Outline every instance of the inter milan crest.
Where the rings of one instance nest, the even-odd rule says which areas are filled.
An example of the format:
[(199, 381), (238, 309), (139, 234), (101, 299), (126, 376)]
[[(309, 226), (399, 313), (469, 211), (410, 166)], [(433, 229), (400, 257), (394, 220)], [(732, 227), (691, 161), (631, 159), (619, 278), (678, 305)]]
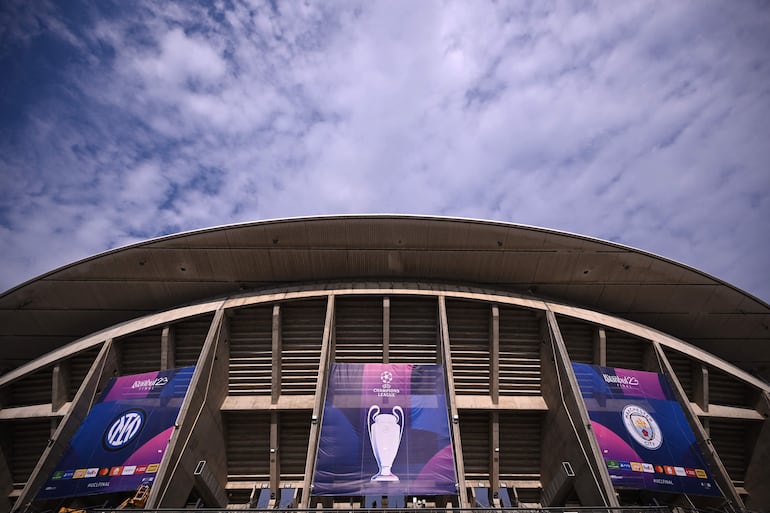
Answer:
[(123, 412), (110, 423), (103, 436), (103, 441), (104, 447), (110, 450), (117, 450), (122, 448), (132, 441), (139, 433), (144, 423), (145, 413), (140, 409), (132, 409)]

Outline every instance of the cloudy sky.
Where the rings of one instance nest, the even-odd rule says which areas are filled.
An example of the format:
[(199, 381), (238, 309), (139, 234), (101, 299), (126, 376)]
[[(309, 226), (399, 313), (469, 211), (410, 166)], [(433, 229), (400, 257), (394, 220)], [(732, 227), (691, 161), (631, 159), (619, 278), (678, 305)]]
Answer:
[(162, 2), (4, 0), (0, 10), (0, 291), (82, 257), (151, 237), (222, 224), (288, 216), (345, 213), (416, 213), (492, 219), (566, 230), (631, 245), (692, 265), (770, 301), (770, 3), (752, 0), (507, 2), (396, 1)]

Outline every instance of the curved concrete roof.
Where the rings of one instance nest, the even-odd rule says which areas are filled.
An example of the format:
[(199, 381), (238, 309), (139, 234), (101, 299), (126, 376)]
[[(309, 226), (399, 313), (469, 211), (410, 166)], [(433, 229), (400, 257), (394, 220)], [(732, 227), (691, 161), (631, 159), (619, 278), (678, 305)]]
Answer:
[(97, 255), (52, 271), (4, 293), (0, 298), (0, 373), (52, 349), (109, 326), (142, 315), (209, 298), (296, 283), (343, 280), (394, 281), (407, 280), (467, 283), (548, 298), (621, 316), (642, 323), (691, 342), (750, 371), (767, 375), (766, 367), (770, 362), (770, 305), (708, 274), (662, 257), (606, 241), (541, 228), (479, 220), (403, 215), (355, 215), (283, 219), (223, 226), (154, 239)]

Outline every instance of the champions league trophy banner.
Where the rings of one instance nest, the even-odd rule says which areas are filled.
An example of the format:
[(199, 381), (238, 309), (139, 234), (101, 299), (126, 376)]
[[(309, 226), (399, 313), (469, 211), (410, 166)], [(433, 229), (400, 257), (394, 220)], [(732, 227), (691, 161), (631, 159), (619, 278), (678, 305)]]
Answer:
[(435, 365), (387, 364), (332, 364), (325, 403), (312, 490), (314, 496), (414, 495), (457, 495), (455, 467), (449, 427), (443, 367)]
[(651, 372), (595, 366), (573, 362), (572, 365), (591, 420), (591, 424), (614, 486), (618, 488), (644, 489), (653, 491), (713, 496), (722, 496), (710, 473), (680, 404), (676, 399), (665, 375)]
[(68, 448), (37, 496), (39, 500), (136, 490), (141, 484), (152, 484), (174, 428), (175, 422), (195, 368), (195, 366), (119, 377), (111, 380), (71, 440)]

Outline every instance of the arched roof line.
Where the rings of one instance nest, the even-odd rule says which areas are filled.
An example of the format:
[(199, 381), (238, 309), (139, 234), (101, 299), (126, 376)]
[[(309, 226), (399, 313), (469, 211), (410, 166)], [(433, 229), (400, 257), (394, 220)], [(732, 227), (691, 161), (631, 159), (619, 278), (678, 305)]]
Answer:
[(430, 215), (402, 214), (339, 214), (333, 215), (301, 216), (225, 224), (164, 235), (114, 248), (67, 264), (32, 278), (0, 294), (0, 298), (16, 291), (31, 283), (47, 278), (65, 270), (89, 263), (102, 258), (129, 250), (148, 247), (166, 242), (234, 229), (261, 226), (280, 226), (286, 224), (346, 220), (399, 220), (437, 222), (447, 222), (463, 224), (492, 226), (507, 229), (524, 230), (599, 244), (624, 252), (636, 253), (698, 274), (710, 280), (731, 288), (762, 304), (770, 310), (770, 305), (759, 298), (717, 277), (682, 262), (632, 246), (587, 235), (531, 225), (476, 218)]

